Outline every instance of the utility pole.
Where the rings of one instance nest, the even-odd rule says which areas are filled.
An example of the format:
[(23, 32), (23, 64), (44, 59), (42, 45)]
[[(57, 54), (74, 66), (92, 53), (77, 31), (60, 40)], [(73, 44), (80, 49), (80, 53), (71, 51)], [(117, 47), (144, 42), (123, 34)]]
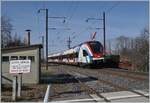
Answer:
[[(39, 9), (38, 12), (39, 14), (41, 10), (44, 10), (46, 13), (46, 20), (45, 18), (46, 22), (45, 20), (46, 24), (45, 22), (46, 26), (45, 24), (46, 29), (45, 27), (46, 35), (45, 39), (46, 37), (46, 70), (48, 70), (48, 29), (56, 30), (56, 28), (48, 28), (48, 20), (49, 18), (58, 19), (64, 19), (63, 22), (63, 23), (67, 22), (65, 21), (66, 17), (48, 17), (48, 9)], [(70, 30), (69, 28), (68, 30)]]
[(112, 53), (111, 46), (111, 40), (108, 41), (109, 45), (109, 52)]
[(46, 35), (46, 70), (48, 70), (48, 9), (39, 9), (38, 12), (39, 14), (41, 10), (44, 10), (46, 12), (46, 16), (45, 20), (46, 24), (45, 22), (46, 26), (45, 24), (46, 29), (45, 27)]
[(46, 9), (46, 70), (48, 70), (48, 9)]
[[(41, 42), (43, 47), (44, 47), (44, 36), (40, 36), (39, 38), (41, 38)], [(44, 60), (44, 48), (42, 48), (41, 58)]]
[[(2, 97), (1, 99), (2, 95), (1, 93), (2, 91), (2, 61), (1, 60), (2, 60), (1, 58), (0, 60), (0, 103), (1, 101)], [(1, 57), (2, 59), (2, 53), (1, 51), (0, 54)], [(0, 45), (0, 47), (1, 47), (1, 46)]]
[[(42, 36), (42, 46), (44, 47), (44, 36)], [(44, 48), (42, 50), (42, 57), (44, 60)]]
[(105, 12), (103, 12), (103, 37), (104, 41), (103, 39), (104, 49), (104, 54), (106, 51), (106, 46), (105, 41), (106, 39), (105, 34), (106, 36), (105, 27)]
[(71, 45), (72, 40), (71, 42), (70, 35), (68, 41), (67, 40), (68, 45), (67, 45), (69, 49), (71, 48), (70, 43)]

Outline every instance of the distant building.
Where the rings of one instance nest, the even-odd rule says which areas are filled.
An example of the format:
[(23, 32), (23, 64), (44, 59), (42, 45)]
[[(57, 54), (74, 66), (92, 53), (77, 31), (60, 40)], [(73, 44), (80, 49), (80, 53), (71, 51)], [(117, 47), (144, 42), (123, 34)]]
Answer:
[(36, 45), (25, 46), (9, 48), (2, 49), (2, 82), (3, 84), (7, 84), (12, 82), (12, 78), (14, 74), (10, 74), (9, 71), (9, 66), (10, 60), (24, 60), (28, 59), (31, 60), (31, 69), (30, 73), (22, 74), (22, 82), (25, 84), (36, 84), (40, 82), (41, 67), (40, 63), (41, 65), (41, 51), (42, 45), (40, 44)]

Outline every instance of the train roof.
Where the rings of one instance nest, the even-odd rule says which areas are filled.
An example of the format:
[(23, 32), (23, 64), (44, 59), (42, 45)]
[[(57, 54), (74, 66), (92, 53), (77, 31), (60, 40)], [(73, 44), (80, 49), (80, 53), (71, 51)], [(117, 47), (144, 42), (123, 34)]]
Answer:
[(78, 45), (73, 47), (70, 49), (66, 50), (62, 52), (52, 54), (47, 57), (56, 57), (62, 55), (67, 55), (71, 54), (76, 53), (79, 51), (79, 48), (82, 44), (94, 42), (100, 42), (98, 41), (88, 41), (84, 42)]
[(82, 44), (95, 42), (100, 42), (98, 41), (86, 41), (84, 42), (79, 44), (79, 45), (72, 47), (73, 48), (78, 47), (76, 46), (81, 46)]

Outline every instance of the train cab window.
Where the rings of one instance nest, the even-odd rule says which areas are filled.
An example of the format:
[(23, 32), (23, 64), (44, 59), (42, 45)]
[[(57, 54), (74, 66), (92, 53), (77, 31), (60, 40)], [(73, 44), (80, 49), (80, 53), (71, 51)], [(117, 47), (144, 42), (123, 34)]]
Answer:
[(97, 42), (91, 42), (90, 45), (91, 48), (94, 53), (102, 53), (103, 51), (103, 45), (102, 47), (101, 43)]
[(83, 56), (88, 56), (88, 54), (84, 49), (83, 52)]

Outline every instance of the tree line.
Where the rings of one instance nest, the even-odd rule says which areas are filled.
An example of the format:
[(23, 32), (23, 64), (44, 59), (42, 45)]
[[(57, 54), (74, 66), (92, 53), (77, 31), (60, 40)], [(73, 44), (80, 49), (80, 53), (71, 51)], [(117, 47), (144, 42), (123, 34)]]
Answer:
[(126, 60), (130, 62), (132, 65), (131, 69), (135, 71), (137, 71), (148, 72), (149, 70), (149, 31), (148, 27), (146, 28), (144, 28), (138, 37), (132, 38), (125, 36), (121, 36), (115, 39), (116, 43), (115, 44), (115, 54), (119, 54), (121, 58), (122, 61), (126, 61)]

